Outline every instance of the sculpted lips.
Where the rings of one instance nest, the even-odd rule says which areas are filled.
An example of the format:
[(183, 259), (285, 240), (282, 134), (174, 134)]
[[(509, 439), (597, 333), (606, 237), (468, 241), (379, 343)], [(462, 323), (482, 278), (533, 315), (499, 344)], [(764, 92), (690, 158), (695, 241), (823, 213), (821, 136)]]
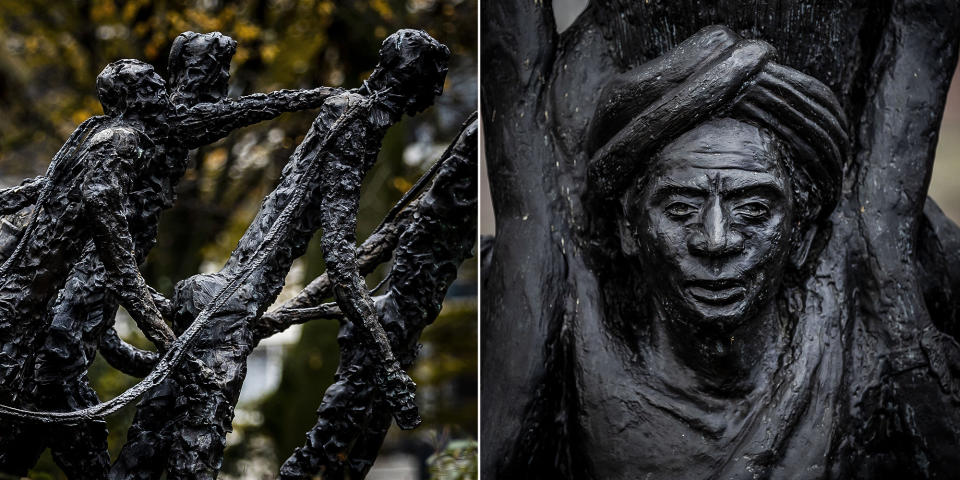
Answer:
[(724, 305), (732, 303), (739, 300), (744, 297), (746, 290), (742, 281), (730, 279), (724, 279), (720, 280), (694, 280), (686, 283), (685, 288), (692, 297), (704, 303), (715, 305)]

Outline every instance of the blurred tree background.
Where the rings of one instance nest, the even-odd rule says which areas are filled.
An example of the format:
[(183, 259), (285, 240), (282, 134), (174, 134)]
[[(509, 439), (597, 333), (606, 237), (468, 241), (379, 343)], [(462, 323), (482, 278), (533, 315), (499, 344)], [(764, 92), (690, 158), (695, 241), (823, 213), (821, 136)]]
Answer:
[[(436, 159), (469, 113), (476, 109), (477, 0), (375, 0), (348, 2), (321, 0), (73, 0), (67, 1), (13, 0), (0, 3), (0, 183), (7, 186), (44, 172), (51, 158), (79, 122), (102, 112), (95, 93), (95, 77), (106, 64), (123, 57), (150, 61), (164, 78), (171, 41), (182, 31), (223, 32), (239, 42), (231, 70), (230, 96), (288, 88), (311, 88), (319, 85), (357, 87), (375, 66), (381, 41), (398, 28), (421, 28), (451, 48), (453, 56), (444, 92), (434, 107), (415, 118), (407, 118), (387, 134), (378, 164), (367, 178), (357, 236), (364, 239), (388, 209)], [(284, 164), (309, 127), (314, 112), (285, 114), (276, 120), (236, 131), (226, 139), (194, 152), (194, 163), (180, 184), (178, 204), (162, 216), (158, 244), (141, 270), (150, 285), (169, 295), (175, 283), (195, 273), (216, 270), (225, 261), (267, 193), (274, 187)], [(228, 443), (222, 478), (271, 478), (314, 423), (315, 411), (337, 365), (336, 323), (316, 321), (268, 340), (250, 360), (250, 370)], [(440, 317), (422, 336), (423, 349), (413, 372), (425, 425), (412, 432), (391, 431), (381, 455), (400, 452), (421, 460), (445, 450), (450, 442), (477, 438), (476, 261), (469, 259), (449, 294)], [(324, 270), (316, 240), (291, 271), (281, 301)], [(98, 358), (90, 373), (102, 398), (111, 398), (137, 380), (119, 374)], [(109, 418), (111, 452), (115, 455), (124, 441), (133, 408)], [(31, 478), (63, 478), (47, 453)], [(130, 341), (144, 347), (146, 343), (121, 314), (117, 329)], [(382, 468), (369, 477), (401, 478)], [(382, 278), (383, 268), (370, 277), (371, 286)]]

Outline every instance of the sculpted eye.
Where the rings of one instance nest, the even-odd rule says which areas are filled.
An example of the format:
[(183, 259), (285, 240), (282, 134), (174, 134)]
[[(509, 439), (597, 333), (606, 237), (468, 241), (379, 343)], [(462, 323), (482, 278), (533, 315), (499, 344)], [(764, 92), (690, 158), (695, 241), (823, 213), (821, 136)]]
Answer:
[(737, 206), (734, 211), (740, 216), (750, 220), (757, 220), (766, 218), (769, 213), (769, 209), (765, 204), (758, 202), (750, 202)]
[(691, 215), (697, 212), (698, 208), (689, 204), (681, 202), (674, 202), (665, 207), (664, 212), (671, 217), (677, 219), (683, 218)]

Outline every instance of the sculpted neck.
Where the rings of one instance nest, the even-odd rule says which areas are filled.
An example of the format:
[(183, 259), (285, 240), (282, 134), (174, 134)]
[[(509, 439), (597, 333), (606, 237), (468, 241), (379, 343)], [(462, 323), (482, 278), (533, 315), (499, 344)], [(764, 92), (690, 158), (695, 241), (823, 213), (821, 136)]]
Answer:
[(769, 374), (775, 369), (785, 340), (776, 301), (770, 301), (754, 316), (731, 330), (691, 327), (694, 323), (670, 317), (657, 301), (653, 329), (652, 347), (654, 353), (661, 363), (662, 373), (672, 376), (678, 381), (695, 385), (704, 390), (723, 395), (745, 394), (764, 384)]

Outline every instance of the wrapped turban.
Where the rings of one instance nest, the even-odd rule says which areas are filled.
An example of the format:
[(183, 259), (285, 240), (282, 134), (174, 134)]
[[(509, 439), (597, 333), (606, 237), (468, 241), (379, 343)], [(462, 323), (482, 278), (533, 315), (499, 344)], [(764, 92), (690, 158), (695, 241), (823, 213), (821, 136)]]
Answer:
[(646, 170), (661, 148), (695, 126), (711, 118), (728, 117), (746, 121), (773, 132), (780, 141), (789, 147), (792, 162), (787, 167), (793, 175), (794, 184), (802, 186), (803, 201), (822, 215), (831, 212), (840, 194), (843, 166), (849, 146), (844, 113), (837, 99), (827, 86), (815, 79), (791, 68), (775, 63), (775, 49), (767, 43), (756, 40), (744, 40), (726, 27), (713, 26), (705, 28), (662, 56), (614, 77), (605, 86), (587, 135), (587, 151), (590, 156), (588, 176), (592, 193), (602, 198), (614, 197)]

